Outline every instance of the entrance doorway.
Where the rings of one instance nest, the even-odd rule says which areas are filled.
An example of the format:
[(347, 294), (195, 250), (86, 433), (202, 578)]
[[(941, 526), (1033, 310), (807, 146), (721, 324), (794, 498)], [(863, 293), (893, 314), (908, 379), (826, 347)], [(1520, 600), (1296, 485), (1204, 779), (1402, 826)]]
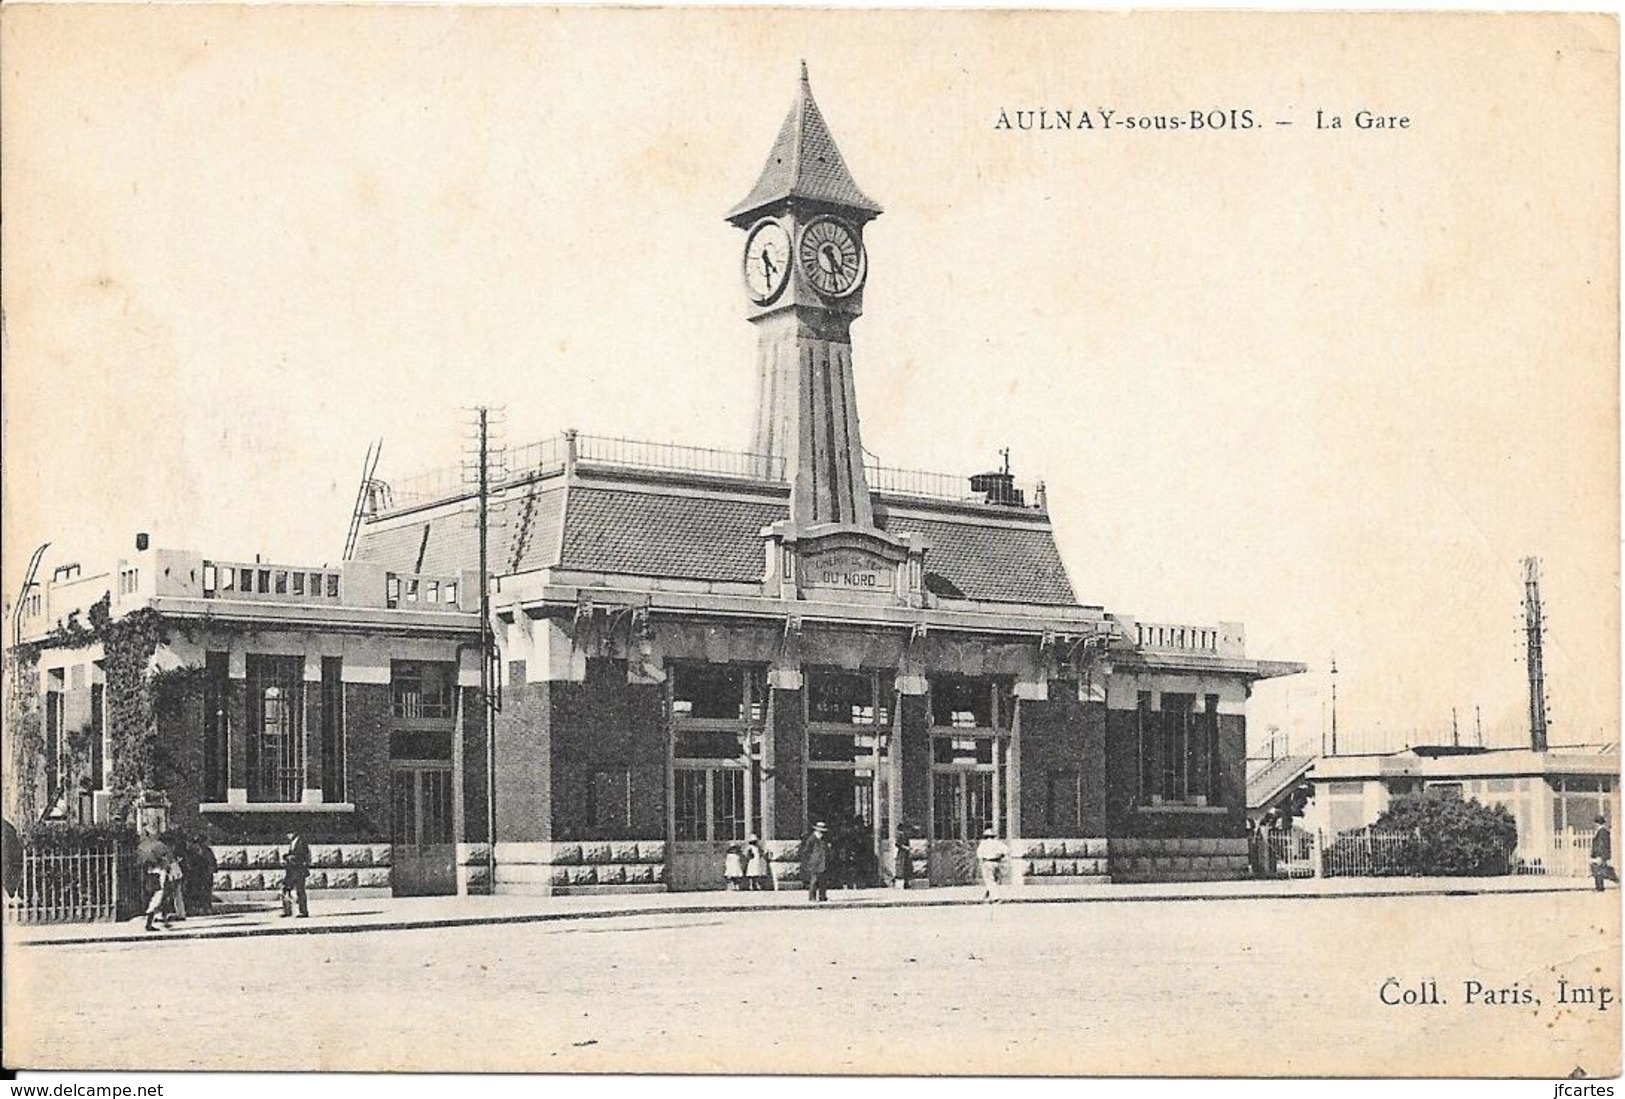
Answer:
[(1004, 837), (1009, 779), (1009, 727), (1015, 704), (1003, 682), (979, 678), (945, 676), (931, 681), (932, 749), (930, 800), (931, 822), (929, 874), (932, 885), (971, 884), (979, 878), (975, 851), (987, 828)]
[(893, 684), (891, 672), (811, 670), (807, 676), (806, 705), (807, 752), (806, 789), (807, 828), (820, 820), (827, 824), (830, 849), (829, 883), (837, 887), (870, 887), (884, 884), (886, 857), (892, 851), (891, 826)]
[(724, 889), (727, 848), (732, 844), (740, 844), (760, 829), (762, 740), (767, 694), (765, 675), (761, 668), (727, 665), (677, 664), (669, 679), (668, 711), (671, 724), (669, 755), (669, 830), (668, 887), (673, 890)]
[(394, 761), (391, 768), (392, 814), (392, 893), (397, 896), (442, 895), (456, 893), (452, 768), (445, 761)]

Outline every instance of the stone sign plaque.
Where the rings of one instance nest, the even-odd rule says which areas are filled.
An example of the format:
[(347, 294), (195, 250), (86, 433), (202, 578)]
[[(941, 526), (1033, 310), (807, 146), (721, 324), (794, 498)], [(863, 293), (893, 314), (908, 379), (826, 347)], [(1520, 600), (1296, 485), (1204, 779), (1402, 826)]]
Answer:
[(852, 549), (832, 549), (807, 555), (802, 561), (801, 578), (803, 587), (882, 593), (893, 593), (895, 578), (895, 565), (884, 558)]

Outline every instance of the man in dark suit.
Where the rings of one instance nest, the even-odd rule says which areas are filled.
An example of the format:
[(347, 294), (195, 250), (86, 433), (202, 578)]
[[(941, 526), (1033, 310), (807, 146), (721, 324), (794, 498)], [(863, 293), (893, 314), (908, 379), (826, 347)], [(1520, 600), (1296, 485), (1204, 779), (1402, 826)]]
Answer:
[(288, 837), (288, 848), (284, 858), (284, 879), (281, 893), (282, 917), (293, 916), (293, 901), (297, 898), (299, 918), (308, 917), (308, 899), (306, 883), (308, 877), (311, 860), (310, 848), (304, 837), (296, 832), (289, 832)]
[(1599, 816), (1591, 847), (1591, 869), (1595, 884), (1596, 891), (1605, 891), (1605, 881), (1611, 880), (1617, 883), (1621, 880), (1611, 864), (1612, 853), (1611, 834), (1604, 817)]
[(825, 882), (829, 861), (829, 844), (826, 837), (827, 829), (825, 822), (818, 821), (812, 831), (803, 841), (801, 849), (801, 871), (807, 885), (809, 901), (827, 901), (827, 887)]

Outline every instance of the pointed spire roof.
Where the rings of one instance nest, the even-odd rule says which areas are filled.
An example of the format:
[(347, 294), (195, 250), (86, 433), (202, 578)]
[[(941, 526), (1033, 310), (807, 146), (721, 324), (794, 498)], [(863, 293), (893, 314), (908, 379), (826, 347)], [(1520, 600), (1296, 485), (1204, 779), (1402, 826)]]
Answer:
[(866, 219), (880, 214), (883, 210), (856, 185), (813, 97), (806, 62), (802, 60), (797, 96), (780, 130), (760, 176), (748, 196), (733, 207), (726, 218), (735, 221), (768, 205), (790, 197), (846, 206), (862, 213)]

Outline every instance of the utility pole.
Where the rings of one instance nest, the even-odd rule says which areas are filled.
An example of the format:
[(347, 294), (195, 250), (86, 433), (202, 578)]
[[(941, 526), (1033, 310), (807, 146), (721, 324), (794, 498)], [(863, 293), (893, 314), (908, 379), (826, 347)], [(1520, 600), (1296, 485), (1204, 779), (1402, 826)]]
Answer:
[(484, 720), (485, 752), (485, 799), (487, 849), (486, 868), (490, 892), (495, 893), (497, 827), (496, 822), (496, 716), (500, 709), (500, 695), (496, 681), (494, 639), (491, 627), (490, 538), (491, 497), (494, 468), (499, 483), (506, 479), (506, 449), (495, 441), (504, 424), (506, 410), (482, 405), (467, 410), (471, 419), (465, 424), (463, 471), (464, 484), (472, 483), (476, 490), (476, 522), (478, 538), (479, 662), (479, 697)]
[(479, 439), (478, 504), (480, 654), (480, 696), (484, 714), (486, 759), (487, 869), (489, 890), (495, 895), (495, 846), (496, 842), (495, 771), (495, 729), (494, 712), (490, 705), (490, 655), (488, 538), (489, 458), (489, 409), (481, 405), (477, 410)]
[(1335, 652), (1331, 657), (1330, 669), (1331, 681), (1331, 710), (1330, 719), (1331, 755), (1336, 756), (1338, 752), (1337, 733), (1337, 668), (1335, 658)]
[(1530, 743), (1534, 751), (1546, 751), (1548, 725), (1544, 684), (1542, 643), (1544, 631), (1543, 609), (1539, 583), (1540, 578), (1539, 559), (1531, 556), (1523, 559), (1525, 594), (1524, 602), (1526, 642), (1526, 656), (1529, 690)]
[(1452, 706), (1452, 747), (1459, 747), (1460, 743), (1457, 713), (1457, 708)]
[(1475, 738), (1477, 746), (1483, 747), (1483, 740), (1481, 718), (1481, 707), (1475, 703)]

